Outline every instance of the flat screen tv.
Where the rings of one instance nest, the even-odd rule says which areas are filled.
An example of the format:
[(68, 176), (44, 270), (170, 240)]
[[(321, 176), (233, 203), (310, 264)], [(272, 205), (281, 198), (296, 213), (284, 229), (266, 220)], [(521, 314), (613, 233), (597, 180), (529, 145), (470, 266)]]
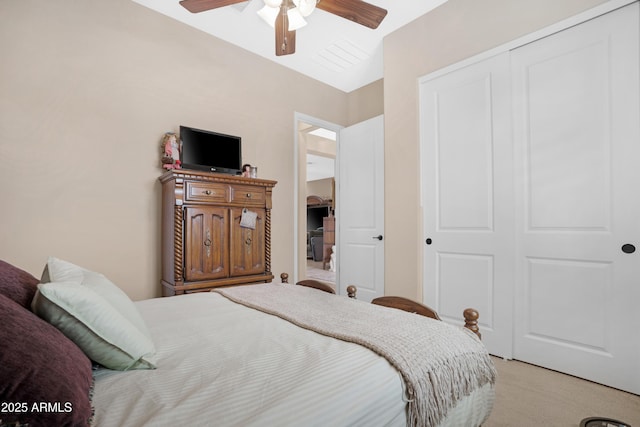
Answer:
[(322, 206), (320, 207), (307, 207), (307, 231), (317, 230), (318, 228), (323, 226), (323, 218), (329, 216), (329, 206)]
[(181, 153), (180, 157), (182, 168), (209, 171), (230, 174), (240, 174), (242, 166), (241, 143), (241, 137), (235, 136), (227, 135), (205, 130), (197, 129), (185, 126), (180, 126), (180, 137), (182, 145)]

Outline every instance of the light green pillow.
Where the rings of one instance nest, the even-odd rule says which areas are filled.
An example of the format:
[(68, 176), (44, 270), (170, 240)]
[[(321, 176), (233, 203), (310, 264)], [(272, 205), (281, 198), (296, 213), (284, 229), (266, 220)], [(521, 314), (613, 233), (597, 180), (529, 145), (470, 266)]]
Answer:
[(133, 303), (123, 291), (101, 274), (90, 271), (56, 258), (50, 258), (43, 274), (42, 280), (32, 304), (33, 311), (60, 330), (73, 341), (93, 360), (108, 368), (120, 370), (155, 368), (155, 347), (145, 323)]
[(145, 323), (134, 304), (130, 299), (122, 290), (103, 275), (54, 257), (49, 257), (41, 279), (41, 283), (54, 282), (77, 282), (86, 287), (93, 290), (106, 300), (138, 329), (142, 333), (150, 339), (152, 339)]

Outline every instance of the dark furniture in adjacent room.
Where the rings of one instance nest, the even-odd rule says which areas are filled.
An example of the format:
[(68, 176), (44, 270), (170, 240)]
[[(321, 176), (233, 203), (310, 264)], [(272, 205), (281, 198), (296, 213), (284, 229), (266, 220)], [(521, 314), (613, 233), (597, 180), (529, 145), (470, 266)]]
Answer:
[(307, 258), (316, 261), (323, 261), (323, 269), (329, 261), (331, 252), (331, 246), (335, 244), (335, 224), (332, 212), (332, 199), (318, 196), (307, 196)]

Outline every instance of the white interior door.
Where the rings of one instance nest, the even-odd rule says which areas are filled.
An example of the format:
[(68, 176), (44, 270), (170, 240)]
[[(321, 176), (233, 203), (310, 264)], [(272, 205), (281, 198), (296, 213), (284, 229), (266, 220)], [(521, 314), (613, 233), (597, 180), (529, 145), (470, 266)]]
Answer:
[(626, 7), (512, 51), (513, 88), (515, 101), (514, 118), (516, 156), (518, 245), (515, 338), (514, 356), (519, 359), (640, 394), (640, 334), (638, 330), (637, 309), (640, 298), (640, 252), (626, 253), (622, 250), (624, 244), (640, 245), (640, 204), (637, 197), (640, 184), (640, 139), (638, 2)]
[(379, 116), (340, 130), (337, 145), (338, 153), (337, 157), (338, 167), (336, 216), (338, 259), (338, 289), (340, 294), (346, 294), (347, 285), (356, 285), (358, 289), (357, 298), (367, 301), (384, 294), (384, 125), (383, 116)]
[(492, 354), (510, 358), (512, 349), (512, 304), (514, 269), (513, 241), (514, 231), (510, 105), (509, 59), (506, 53), (434, 79), (420, 82), (421, 161), (425, 243), (424, 250), (424, 303), (435, 308), (446, 321), (460, 322), (464, 308), (473, 307), (479, 311), (483, 341)]

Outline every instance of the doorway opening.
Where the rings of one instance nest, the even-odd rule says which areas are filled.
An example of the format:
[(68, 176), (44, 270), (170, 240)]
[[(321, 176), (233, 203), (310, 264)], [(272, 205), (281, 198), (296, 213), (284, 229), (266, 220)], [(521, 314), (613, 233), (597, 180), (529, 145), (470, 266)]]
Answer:
[(307, 116), (296, 114), (295, 133), (297, 172), (296, 210), (297, 228), (296, 247), (295, 251), (296, 257), (295, 265), (298, 270), (294, 272), (295, 280), (314, 279), (323, 281), (335, 286), (337, 282), (338, 258), (336, 247), (336, 183), (337, 137), (340, 126)]

